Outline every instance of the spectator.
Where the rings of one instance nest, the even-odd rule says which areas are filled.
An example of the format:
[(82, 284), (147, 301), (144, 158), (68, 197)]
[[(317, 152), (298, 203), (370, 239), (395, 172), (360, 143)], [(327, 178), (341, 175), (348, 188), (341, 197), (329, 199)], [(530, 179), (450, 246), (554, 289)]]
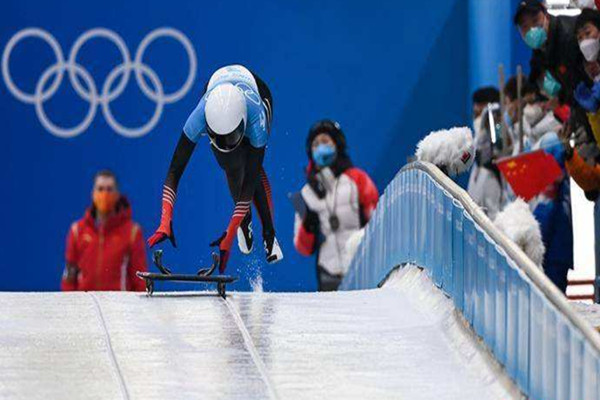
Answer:
[(478, 89), (473, 93), (472, 97), (473, 109), (472, 107), (473, 123), (473, 130), (476, 142), (480, 135), (481, 123), (483, 112), (490, 103), (499, 103), (500, 99), (500, 94), (497, 88), (490, 86), (486, 87), (482, 87)]
[(482, 113), (489, 103), (498, 103), (500, 98), (499, 92), (497, 88), (490, 86), (486, 87), (482, 87), (478, 89), (474, 92), (472, 97), (473, 109), (473, 126), (474, 130), (479, 129), (479, 125), (476, 121), (480, 121)]
[(569, 123), (573, 130), (576, 145), (581, 155), (585, 157), (594, 157), (598, 154), (593, 138), (593, 134), (584, 110), (574, 98), (574, 91), (580, 82), (589, 80), (584, 69), (583, 62), (584, 58), (579, 49), (575, 28), (577, 17), (571, 16), (553, 16), (548, 13), (544, 5), (539, 0), (523, 0), (519, 4), (514, 17), (514, 22), (527, 45), (533, 49), (530, 65), (531, 69), (529, 80), (536, 85), (551, 99), (556, 99), (562, 105), (570, 105)]
[[(565, 149), (565, 162), (567, 170), (575, 182), (583, 189), (588, 200), (595, 202), (594, 211), (595, 252), (596, 276), (600, 275), (600, 195), (600, 165), (595, 161), (587, 161), (580, 155), (578, 150), (571, 147), (569, 141), (568, 132), (565, 128), (562, 139)], [(595, 286), (596, 303), (600, 298), (599, 288)]]
[[(499, 122), (501, 121), (500, 108), (498, 102), (493, 102), (488, 104), (482, 113), (479, 121), (475, 120), (475, 161), (470, 176), (467, 190), (472, 199), (476, 202), (489, 217), (493, 220), (504, 204), (506, 199), (505, 199), (501, 177), (498, 169), (494, 163), (496, 150), (496, 145), (492, 140), (492, 136), (500, 137)], [(490, 132), (490, 126), (494, 128), (494, 132)]]
[(147, 269), (143, 236), (140, 226), (131, 220), (131, 208), (127, 199), (119, 193), (115, 175), (107, 169), (96, 173), (92, 195), (93, 203), (87, 210), (83, 218), (72, 224), (67, 237), (66, 256), (66, 263), (61, 286), (63, 291), (78, 290), (82, 291), (99, 290), (131, 290), (140, 291), (144, 290), (144, 282), (135, 275), (135, 271), (143, 271)]
[(596, 192), (600, 190), (600, 164), (589, 165), (579, 154), (578, 151), (566, 143), (565, 146), (565, 161), (566, 167), (570, 175), (577, 184), (586, 192)]
[(347, 152), (345, 137), (338, 123), (330, 120), (322, 120), (313, 125), (306, 141), (306, 150), (309, 161), (307, 172), (307, 184), (292, 199), (296, 209), (294, 233), (294, 243), (298, 252), (306, 256), (317, 253), (317, 274), (319, 291), (331, 291), (337, 289), (350, 264), (352, 255), (347, 250), (346, 244), (349, 239), (367, 224), (377, 204), (379, 195), (376, 186), (365, 172), (353, 166)]
[(573, 268), (573, 235), (569, 178), (565, 166), (565, 151), (557, 132), (548, 132), (533, 146), (533, 150), (542, 149), (553, 156), (563, 171), (562, 176), (553, 184), (549, 185), (547, 189), (528, 202), (533, 210), (535, 218), (539, 222), (546, 251), (544, 256), (543, 267), (546, 274), (550, 279), (561, 291), (566, 292), (568, 270)]
[[(583, 63), (587, 75), (588, 81), (580, 83), (575, 90), (575, 97), (578, 103), (586, 110), (589, 123), (595, 139), (595, 144), (583, 142), (575, 135), (576, 149), (571, 149), (568, 134), (563, 137), (567, 150), (567, 168), (578, 185), (583, 189), (588, 200), (595, 202), (594, 213), (596, 242), (595, 240), (596, 276), (600, 275), (600, 227), (600, 190), (599, 182), (600, 170), (599, 165), (600, 155), (599, 151), (600, 137), (600, 67), (599, 62), (600, 40), (600, 13), (593, 10), (583, 10), (576, 20), (576, 34), (580, 50), (584, 58)], [(596, 287), (596, 302), (600, 299), (599, 291)]]
[(596, 139), (596, 143), (600, 143), (600, 114), (598, 110), (600, 103), (600, 65), (598, 61), (598, 57), (600, 48), (600, 12), (589, 9), (584, 9), (581, 14), (577, 17), (576, 24), (576, 34), (580, 50), (583, 56), (582, 64), (589, 79), (587, 82), (580, 82), (577, 87), (574, 94), (576, 99), (580, 106), (586, 110), (588, 119), (593, 133)]
[[(545, 6), (539, 0), (522, 0), (519, 5), (514, 17), (514, 22), (526, 44), (533, 50), (531, 64), (532, 78), (538, 80), (544, 92), (551, 97), (557, 97), (561, 93), (561, 100), (570, 104), (574, 87), (583, 77), (580, 65), (581, 56), (579, 52), (574, 32), (576, 17), (570, 16), (553, 16), (548, 13)], [(544, 72), (543, 76), (539, 73), (541, 68)]]
[(511, 77), (507, 82), (504, 88), (505, 102), (505, 107), (507, 115), (508, 131), (512, 141), (512, 155), (516, 155), (524, 151), (528, 151), (535, 146), (542, 136), (549, 132), (553, 132), (557, 133), (562, 129), (562, 125), (565, 119), (568, 119), (568, 106), (560, 106), (555, 101), (549, 100), (540, 93), (536, 86), (529, 83), (524, 76), (521, 93), (524, 106), (523, 111), (523, 148), (520, 147), (518, 112), (517, 77)]

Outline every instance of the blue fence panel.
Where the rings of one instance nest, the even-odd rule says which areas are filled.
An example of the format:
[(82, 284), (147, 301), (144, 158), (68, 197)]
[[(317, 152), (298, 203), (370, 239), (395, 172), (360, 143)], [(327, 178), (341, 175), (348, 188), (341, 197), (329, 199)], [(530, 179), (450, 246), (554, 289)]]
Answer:
[(557, 377), (556, 384), (556, 397), (559, 399), (569, 399), (570, 387), (570, 368), (571, 361), (570, 357), (571, 341), (571, 332), (569, 324), (565, 317), (559, 314), (557, 324), (558, 333), (557, 340), (557, 358), (556, 373)]
[(454, 206), (452, 213), (452, 217), (453, 221), (452, 226), (452, 247), (454, 256), (452, 261), (454, 277), (453, 282), (453, 297), (456, 307), (464, 313), (464, 273), (465, 269), (464, 250), (464, 231), (464, 210), (461, 206), (457, 205), (453, 202)]
[(464, 233), (464, 306), (464, 316), (472, 325), (474, 320), (475, 296), (476, 264), (477, 259), (476, 254), (477, 254), (476, 231), (473, 220), (465, 212), (465, 218), (463, 223)]
[(453, 205), (452, 198), (447, 193), (443, 196), (444, 202), (444, 228), (440, 239), (443, 253), (442, 267), (443, 269), (443, 287), (446, 292), (451, 294), (454, 293), (454, 271), (452, 257), (454, 247), (453, 222)]
[(542, 357), (543, 355), (542, 372), (542, 384), (543, 394), (541, 398), (552, 400), (560, 400), (557, 394), (558, 381), (557, 377), (558, 363), (558, 328), (556, 312), (544, 301), (544, 314), (542, 338), (543, 342)]
[(542, 371), (545, 361), (543, 358), (544, 324), (544, 307), (542, 298), (542, 294), (535, 290), (531, 292), (531, 301), (530, 348), (529, 352), (531, 357), (529, 376), (530, 380), (529, 383), (531, 396), (535, 398), (543, 398), (542, 383)]
[(519, 328), (518, 323), (518, 287), (519, 283), (518, 276), (518, 272), (514, 266), (510, 265), (508, 266), (507, 295), (507, 304), (506, 347), (506, 367), (511, 377), (516, 377), (517, 373), (518, 335)]
[(495, 250), (495, 244), (487, 236), (485, 241), (487, 260), (488, 260), (487, 267), (484, 291), (484, 329), (486, 341), (488, 345), (491, 349), (494, 349), (497, 336), (496, 333), (496, 304), (497, 270), (497, 253)]
[(521, 390), (531, 399), (573, 399), (600, 399), (599, 379), (600, 367), (600, 344), (591, 329), (583, 324), (562, 301), (555, 289), (548, 289), (549, 281), (538, 277), (539, 271), (500, 235), (466, 195), (434, 167), (417, 162), (403, 169), (386, 189), (341, 286), (342, 290), (373, 288), (382, 283), (393, 268), (406, 263), (414, 263), (424, 268), (435, 284), (451, 297), (454, 303)]
[(517, 348), (518, 366), (517, 383), (529, 394), (529, 370), (530, 348), (529, 334), (530, 328), (530, 287), (528, 281), (521, 275), (521, 271), (518, 271), (519, 280), (518, 289), (518, 317)]
[(579, 399), (583, 399), (583, 373), (582, 369), (583, 357), (583, 338), (581, 334), (577, 332), (572, 332), (571, 337), (571, 347), (570, 351), (571, 355), (570, 370), (570, 395), (569, 399), (574, 400)]
[(474, 327), (477, 334), (483, 337), (485, 336), (485, 296), (487, 272), (487, 242), (483, 231), (476, 227), (476, 261), (475, 278), (473, 286), (474, 300)]
[(495, 330), (496, 338), (494, 347), (494, 353), (499, 362), (506, 365), (507, 321), (507, 276), (509, 269), (506, 259), (501, 253), (496, 253), (496, 258), (497, 262), (496, 266), (497, 270), (497, 278), (495, 298)]

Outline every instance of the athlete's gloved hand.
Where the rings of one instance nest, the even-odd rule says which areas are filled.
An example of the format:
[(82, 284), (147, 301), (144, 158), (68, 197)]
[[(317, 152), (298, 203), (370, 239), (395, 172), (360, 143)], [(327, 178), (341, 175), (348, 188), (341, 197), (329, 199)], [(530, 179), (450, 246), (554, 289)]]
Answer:
[(172, 204), (165, 200), (163, 200), (162, 209), (161, 221), (159, 226), (153, 235), (148, 239), (147, 243), (149, 247), (152, 247), (168, 238), (173, 246), (173, 247), (177, 247), (174, 233), (172, 224), (172, 220), (173, 208)]
[(227, 231), (225, 231), (218, 239), (210, 243), (210, 247), (219, 247), (219, 257), (220, 255), (219, 264), (219, 272), (221, 275), (225, 271), (230, 254), (231, 240), (227, 240)]
[(599, 99), (594, 96), (594, 89), (590, 90), (583, 81), (576, 87), (574, 92), (574, 96), (577, 101), (586, 111), (591, 112), (597, 112), (599, 105)]

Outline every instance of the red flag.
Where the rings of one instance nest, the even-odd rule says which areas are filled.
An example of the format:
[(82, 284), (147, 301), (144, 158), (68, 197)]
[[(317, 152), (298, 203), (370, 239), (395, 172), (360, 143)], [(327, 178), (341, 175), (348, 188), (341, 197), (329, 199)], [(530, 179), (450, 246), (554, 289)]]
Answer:
[(525, 153), (512, 157), (503, 158), (497, 161), (497, 165), (503, 175), (510, 185), (515, 194), (527, 201), (540, 193), (560, 178), (562, 171), (559, 165), (553, 156), (541, 150)]

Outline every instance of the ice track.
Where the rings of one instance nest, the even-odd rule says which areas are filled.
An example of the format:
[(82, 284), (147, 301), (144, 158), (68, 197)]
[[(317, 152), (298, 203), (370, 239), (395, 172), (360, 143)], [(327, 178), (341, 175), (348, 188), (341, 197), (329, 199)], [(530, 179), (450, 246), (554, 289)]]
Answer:
[(500, 399), (519, 398), (518, 392), (464, 324), (449, 299), (439, 292), (418, 268), (408, 267), (396, 272), (382, 289), (322, 294), (231, 293), (226, 300), (205, 292), (157, 293), (152, 299), (137, 293), (0, 293), (0, 398), (45, 399), (315, 399), (319, 398), (469, 399)]

